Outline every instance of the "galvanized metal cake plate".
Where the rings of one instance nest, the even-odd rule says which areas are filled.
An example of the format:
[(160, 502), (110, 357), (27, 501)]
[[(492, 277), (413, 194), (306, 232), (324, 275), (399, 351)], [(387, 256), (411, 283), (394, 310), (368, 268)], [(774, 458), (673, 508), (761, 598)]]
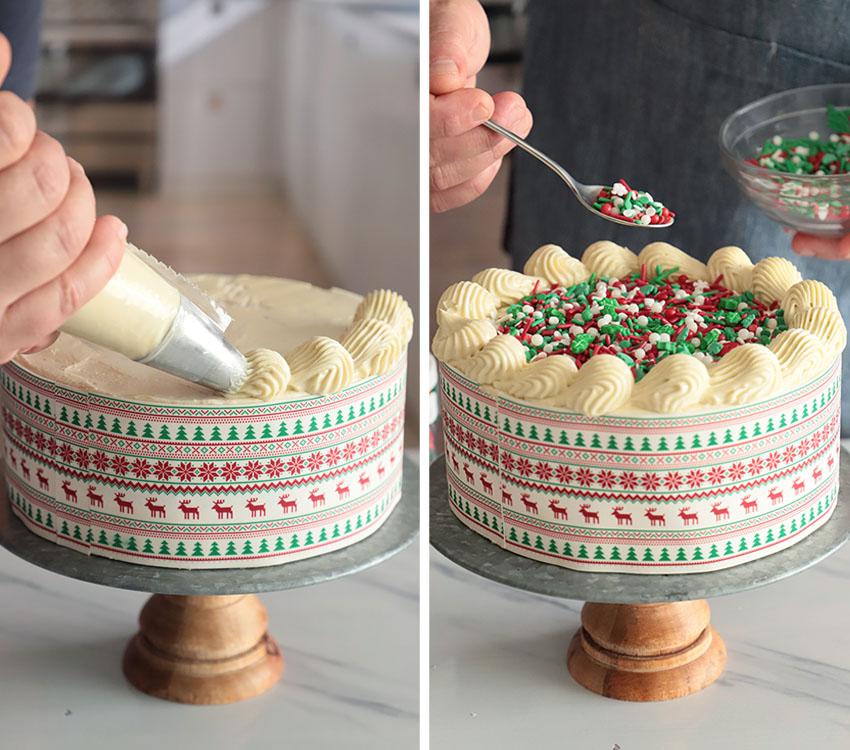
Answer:
[(675, 574), (603, 573), (570, 570), (513, 554), (466, 527), (456, 518), (449, 506), (444, 455), (430, 466), (430, 542), (433, 547), (458, 565), (493, 581), (531, 592), (564, 598), (605, 603), (657, 603), (700, 599), (735, 593), (772, 583), (800, 572), (826, 558), (850, 538), (850, 455), (841, 452), (839, 471), (839, 496), (833, 515), (827, 523), (792, 547), (760, 559), (734, 567), (705, 573)]
[(328, 581), (360, 571), (385, 560), (403, 549), (415, 539), (419, 530), (419, 466), (405, 457), (403, 465), (402, 496), (396, 507), (381, 527), (367, 538), (348, 547), (316, 557), (276, 566), (252, 568), (201, 570), (185, 570), (131, 564), (96, 556), (88, 556), (45, 540), (30, 532), (12, 512), (6, 495), (5, 482), (0, 481), (0, 545), (19, 557), (38, 566), (72, 578), (123, 589), (174, 595), (222, 595), (255, 593), (291, 589)]

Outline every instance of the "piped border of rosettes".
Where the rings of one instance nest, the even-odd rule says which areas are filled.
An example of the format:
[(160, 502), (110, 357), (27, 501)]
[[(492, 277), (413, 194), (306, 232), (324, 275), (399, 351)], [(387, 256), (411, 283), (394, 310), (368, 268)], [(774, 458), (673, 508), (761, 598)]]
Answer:
[[(437, 358), (473, 380), (518, 399), (592, 417), (618, 413), (677, 414), (747, 404), (785, 392), (825, 371), (845, 348), (847, 335), (834, 294), (823, 282), (803, 279), (794, 264), (782, 257), (768, 257), (754, 264), (740, 247), (730, 246), (718, 249), (705, 264), (666, 242), (649, 243), (637, 254), (608, 240), (590, 244), (578, 261), (557, 245), (543, 245), (527, 260), (522, 273), (498, 268), (485, 269), (468, 281), (456, 282), (445, 291), (437, 305), (438, 328), (431, 347)], [(497, 326), (508, 306), (537, 290), (571, 286), (597, 277), (623, 279), (644, 268), (676, 269), (693, 281), (711, 282), (722, 276), (722, 285), (739, 294), (750, 290), (762, 304), (778, 303), (788, 327), (767, 345), (751, 342), (737, 346), (715, 361), (706, 363), (688, 352), (669, 355), (653, 366), (637, 384), (627, 363), (612, 354), (596, 354), (579, 369), (570, 355), (562, 354), (527, 362), (523, 344), (513, 336), (497, 334)]]
[(401, 359), (412, 336), (413, 316), (410, 307), (402, 297), (394, 291), (381, 289), (369, 293), (358, 305), (350, 325), (338, 340), (322, 336), (312, 337), (287, 354), (285, 360), (285, 389), (315, 395), (325, 395), (339, 392), (360, 381), (388, 373)]

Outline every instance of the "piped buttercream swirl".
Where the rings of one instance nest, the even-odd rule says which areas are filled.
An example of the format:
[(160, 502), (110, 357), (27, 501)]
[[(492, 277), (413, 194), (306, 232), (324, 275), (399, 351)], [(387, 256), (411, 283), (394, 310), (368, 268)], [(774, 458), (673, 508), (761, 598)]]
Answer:
[(498, 388), (518, 398), (527, 399), (552, 399), (562, 394), (569, 385), (578, 375), (579, 370), (571, 357), (563, 355), (535, 361), (519, 372), (514, 378), (507, 380), (495, 380), (494, 385)]
[(667, 414), (685, 410), (697, 404), (705, 393), (709, 385), (709, 375), (706, 366), (690, 354), (681, 353), (669, 356), (659, 362), (635, 385), (633, 397), (635, 404), (650, 411)]
[(354, 361), (356, 377), (363, 378), (386, 374), (400, 358), (403, 348), (399, 333), (386, 322), (373, 318), (356, 321), (350, 326), (343, 336), (340, 342), (351, 355)]
[(780, 363), (775, 354), (766, 347), (756, 344), (746, 344), (733, 349), (718, 360), (708, 366), (709, 385), (702, 402), (713, 405), (743, 404), (776, 393), (782, 384), (782, 375)]
[(615, 356), (606, 354), (599, 354), (583, 365), (574, 381), (566, 390), (564, 399), (566, 407), (591, 417), (609, 413), (625, 405), (630, 399), (634, 385), (634, 378), (630, 369), (622, 360)]
[(455, 323), (458, 319), (481, 319), (494, 318), (500, 301), (487, 289), (479, 284), (471, 281), (462, 281), (449, 286), (441, 296), (437, 305), (436, 318), (439, 325)]
[(800, 317), (806, 310), (817, 307), (838, 308), (836, 297), (826, 285), (816, 280), (803, 280), (791, 286), (782, 298), (780, 306), (783, 310), (785, 322), (791, 327), (795, 327)]
[(342, 390), (352, 383), (355, 377), (355, 368), (352, 356), (339, 341), (323, 336), (318, 336), (310, 339), (294, 349), (287, 358), (291, 371), (290, 388), (312, 394), (325, 394), (334, 393)]
[(482, 349), (486, 342), (496, 336), (497, 330), (493, 322), (486, 320), (462, 320), (453, 324), (440, 326), (432, 342), (432, 350), (437, 358), (444, 361), (453, 362), (468, 358)]
[(403, 346), (409, 342), (412, 336), (413, 322), (413, 315), (409, 306), (402, 296), (391, 290), (382, 289), (373, 291), (364, 298), (355, 311), (353, 321), (372, 318), (384, 321), (398, 331)]
[(291, 375), (290, 368), (286, 360), (278, 352), (267, 349), (256, 349), (245, 355), (247, 363), (245, 379), (237, 390), (227, 395), (228, 398), (252, 398), (265, 401), (269, 401), (281, 395), (288, 387)]
[(488, 289), (499, 301), (499, 305), (507, 305), (512, 303), (524, 296), (531, 294), (536, 285), (540, 290), (547, 287), (546, 281), (542, 278), (530, 276), (514, 271), (497, 268), (490, 268), (482, 271), (473, 276), (472, 281)]
[(611, 241), (605, 240), (595, 242), (586, 248), (581, 259), (582, 263), (592, 272), (601, 277), (624, 278), (640, 270), (640, 263), (637, 256), (630, 250)]
[(819, 338), (812, 333), (801, 328), (792, 328), (777, 335), (768, 345), (768, 349), (774, 353), (780, 365), (784, 387), (788, 387), (805, 382), (825, 368), (828, 363), (827, 350)]
[(527, 276), (544, 278), (551, 285), (558, 285), (567, 287), (589, 280), (590, 272), (582, 262), (572, 257), (558, 245), (548, 244), (540, 247), (529, 257), (524, 266), (524, 272)]
[(707, 281), (713, 282), (722, 275), (722, 285), (740, 294), (749, 289), (751, 285), (752, 272), (754, 267), (749, 257), (739, 246), (725, 246), (715, 251), (709, 259), (707, 266), (708, 274)]
[(751, 285), (756, 299), (763, 303), (768, 304), (774, 301), (781, 301), (790, 288), (802, 280), (802, 277), (795, 265), (783, 257), (771, 256), (760, 261), (753, 267)]
[(642, 249), (638, 256), (639, 263), (646, 266), (647, 277), (651, 278), (656, 272), (656, 267), (660, 267), (662, 271), (678, 268), (680, 273), (685, 275), (694, 280), (705, 280), (708, 276), (708, 270), (706, 265), (672, 245), (664, 242), (655, 242), (647, 245)]
[(827, 356), (830, 361), (842, 351), (846, 344), (846, 328), (839, 312), (836, 308), (814, 307), (806, 310), (798, 315), (795, 327), (809, 331), (816, 336), (824, 345)]
[(527, 367), (525, 348), (519, 340), (512, 336), (500, 335), (489, 339), (480, 350), (467, 359), (458, 364), (457, 368), (468, 377), (482, 384), (491, 384), (497, 379), (511, 379)]

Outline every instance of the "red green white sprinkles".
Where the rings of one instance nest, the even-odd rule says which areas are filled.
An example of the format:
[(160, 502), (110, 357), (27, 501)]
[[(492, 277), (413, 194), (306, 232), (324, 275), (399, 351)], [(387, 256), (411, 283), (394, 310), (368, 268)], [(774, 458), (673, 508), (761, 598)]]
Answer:
[(498, 326), (499, 334), (515, 336), (526, 347), (526, 358), (529, 362), (560, 354), (570, 355), (579, 367), (596, 354), (611, 354), (625, 361), (639, 381), (659, 360), (673, 353), (690, 353), (707, 363), (718, 359), (735, 347), (749, 343), (766, 345), (779, 333), (787, 329), (783, 311), (774, 300), (769, 306), (759, 302), (750, 290), (739, 294), (722, 286), (720, 276), (713, 283), (690, 280), (676, 268), (662, 272), (658, 266), (650, 278), (644, 265), (640, 271), (625, 279), (611, 279), (592, 275), (588, 281), (567, 287), (555, 286), (545, 291), (534, 291), (508, 307)]
[(657, 201), (647, 192), (632, 189), (625, 181), (620, 179), (610, 188), (603, 188), (598, 195), (593, 205), (600, 212), (607, 216), (613, 216), (625, 221), (642, 225), (669, 224), (676, 215), (661, 203)]

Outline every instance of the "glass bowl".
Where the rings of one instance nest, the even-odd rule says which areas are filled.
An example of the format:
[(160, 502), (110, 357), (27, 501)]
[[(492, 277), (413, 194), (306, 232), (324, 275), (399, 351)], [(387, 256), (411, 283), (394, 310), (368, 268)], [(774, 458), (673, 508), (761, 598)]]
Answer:
[(791, 230), (826, 236), (837, 236), (850, 232), (850, 173), (820, 176), (809, 174), (799, 175), (771, 170), (744, 161), (759, 154), (765, 141), (777, 135), (784, 138), (806, 138), (811, 131), (817, 131), (824, 140), (833, 132), (827, 125), (827, 105), (843, 108), (850, 107), (850, 84), (827, 84), (788, 90), (752, 102), (734, 112), (722, 123), (719, 133), (719, 145), (725, 167), (749, 199), (768, 217)]

